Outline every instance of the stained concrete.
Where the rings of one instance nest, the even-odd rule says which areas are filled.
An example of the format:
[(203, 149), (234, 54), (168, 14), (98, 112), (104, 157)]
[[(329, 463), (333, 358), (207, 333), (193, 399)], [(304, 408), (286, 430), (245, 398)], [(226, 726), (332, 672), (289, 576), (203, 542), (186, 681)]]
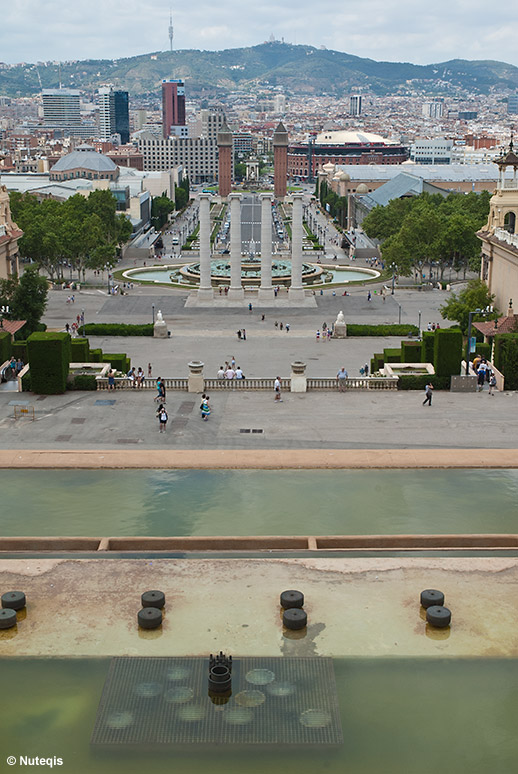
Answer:
[[(0, 647), (4, 656), (157, 656), (204, 655), (219, 650), (245, 656), (324, 656), (518, 657), (518, 642), (516, 635), (518, 560), (506, 558), (399, 559), (395, 558), (265, 559), (92, 559), (21, 559), (0, 561), (0, 587), (25, 591), (28, 602), (15, 629), (0, 631)], [(309, 622), (306, 632), (283, 632), (279, 602), (279, 594), (288, 587), (302, 590)], [(452, 626), (442, 631), (427, 626), (418, 598), (423, 588), (438, 588), (445, 593), (445, 603), (452, 611)], [(142, 591), (158, 588), (166, 594), (165, 618), (160, 630), (140, 631), (136, 619)]]

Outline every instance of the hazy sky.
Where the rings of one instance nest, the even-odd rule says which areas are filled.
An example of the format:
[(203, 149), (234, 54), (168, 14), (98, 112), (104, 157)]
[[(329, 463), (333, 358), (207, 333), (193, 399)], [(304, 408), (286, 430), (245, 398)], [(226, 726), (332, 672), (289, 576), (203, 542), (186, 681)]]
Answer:
[[(377, 60), (404, 61), (425, 64), (456, 58), (477, 59), (495, 59), (518, 65), (516, 33), (518, 26), (518, 3), (508, 0), (494, 15), (487, 0), (313, 0), (285, 0), (281, 3), (271, 0), (255, 3), (245, 0), (196, 0), (190, 3), (172, 4), (175, 33), (174, 48), (219, 49), (253, 45), (263, 42), (273, 33), (278, 40), (284, 37), (286, 42), (321, 46)], [(167, 49), (170, 0), (90, 0), (83, 2), (68, 0), (0, 0), (0, 60), (8, 63), (91, 58), (118, 58)]]

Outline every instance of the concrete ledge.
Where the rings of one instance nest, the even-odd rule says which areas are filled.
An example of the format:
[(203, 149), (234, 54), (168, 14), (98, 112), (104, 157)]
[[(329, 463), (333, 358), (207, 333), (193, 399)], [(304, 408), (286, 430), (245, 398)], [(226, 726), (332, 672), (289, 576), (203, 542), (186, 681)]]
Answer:
[(191, 449), (147, 450), (41, 450), (0, 450), (0, 469), (32, 468), (37, 469), (59, 468), (80, 469), (269, 469), (453, 469), (477, 468), (486, 469), (505, 469), (518, 468), (518, 449), (345, 449), (325, 450), (321, 449), (229, 450), (197, 450)]
[(241, 552), (276, 551), (324, 551), (335, 550), (360, 551), (451, 550), (495, 550), (518, 549), (518, 534), (441, 534), (437, 535), (351, 535), (311, 536), (205, 536), (158, 537), (138, 536), (103, 537), (12, 537), (0, 538), (0, 554), (16, 552), (68, 553), (115, 552), (119, 553), (184, 552), (237, 551)]

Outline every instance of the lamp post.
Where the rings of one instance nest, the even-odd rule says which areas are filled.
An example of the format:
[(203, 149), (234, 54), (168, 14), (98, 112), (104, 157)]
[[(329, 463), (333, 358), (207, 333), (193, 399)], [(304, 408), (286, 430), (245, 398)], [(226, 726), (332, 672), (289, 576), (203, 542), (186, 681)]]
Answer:
[(401, 323), (401, 317), (402, 307), (400, 303), (396, 302), (398, 306), (398, 321), (400, 325)]
[(81, 317), (82, 329), (83, 333), (82, 334), (84, 339), (85, 333), (85, 318), (84, 309), (81, 309)]
[(418, 315), (418, 338), (421, 339), (421, 310), (419, 310)]
[(392, 270), (392, 283), (391, 294), (394, 295), (395, 285), (395, 278), (396, 274), (397, 266), (394, 262), (389, 266)]
[(152, 322), (154, 326), (155, 320), (155, 304), (152, 304)]

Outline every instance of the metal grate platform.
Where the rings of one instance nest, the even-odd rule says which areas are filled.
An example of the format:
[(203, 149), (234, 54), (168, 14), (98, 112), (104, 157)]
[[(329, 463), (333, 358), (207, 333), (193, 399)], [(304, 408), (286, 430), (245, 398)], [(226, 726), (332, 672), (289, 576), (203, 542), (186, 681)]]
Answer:
[(333, 663), (331, 658), (280, 658), (246, 658), (233, 660), (232, 675), (232, 696), (224, 703), (214, 704), (208, 694), (208, 658), (116, 658), (112, 660), (101, 698), (90, 743), (97, 746), (222, 744), (261, 745), (337, 745), (343, 742)]

